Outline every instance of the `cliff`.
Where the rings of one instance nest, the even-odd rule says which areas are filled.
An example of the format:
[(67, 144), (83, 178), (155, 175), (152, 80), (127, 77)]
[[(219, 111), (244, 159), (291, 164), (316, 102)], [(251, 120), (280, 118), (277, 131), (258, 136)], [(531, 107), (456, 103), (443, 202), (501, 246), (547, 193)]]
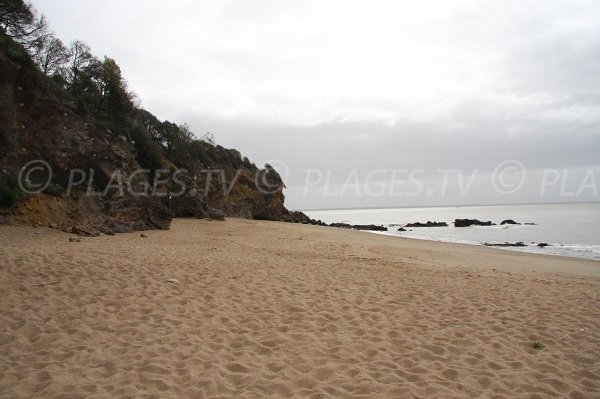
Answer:
[[(0, 31), (0, 223), (24, 223), (50, 226), (69, 231), (76, 226), (88, 232), (119, 232), (168, 227), (173, 216), (208, 217), (215, 214), (259, 219), (282, 220), (290, 213), (284, 208), (283, 183), (276, 171), (268, 166), (261, 170), (236, 151), (197, 139), (183, 127), (159, 121), (149, 112), (134, 107), (132, 102), (121, 99), (121, 108), (113, 107), (116, 97), (106, 90), (111, 81), (97, 83), (102, 92), (68, 90), (63, 80), (43, 74), (23, 47)], [(38, 166), (52, 168), (51, 179), (46, 170), (33, 170), (32, 160)], [(111, 59), (105, 59), (100, 79), (106, 79), (106, 67)], [(117, 66), (118, 80), (116, 89), (120, 89), (120, 72)], [(41, 193), (32, 193), (45, 185)]]

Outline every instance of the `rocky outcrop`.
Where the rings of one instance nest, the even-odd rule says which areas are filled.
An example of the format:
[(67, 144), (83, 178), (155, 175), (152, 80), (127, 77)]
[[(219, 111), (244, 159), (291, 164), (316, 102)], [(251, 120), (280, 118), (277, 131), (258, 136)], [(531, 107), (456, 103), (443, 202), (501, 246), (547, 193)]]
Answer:
[[(64, 192), (72, 169), (94, 172), (93, 183), (89, 183), (93, 191), (108, 184), (113, 173), (118, 170), (125, 180), (132, 172), (141, 168), (136, 159), (135, 149), (131, 141), (123, 141), (88, 119), (56, 89), (47, 82), (27, 57), (7, 54), (5, 47), (0, 47), (0, 139), (1, 144), (0, 157), (2, 168), (0, 176), (1, 180), (16, 179), (24, 165), (33, 160), (42, 160), (52, 167), (52, 182), (44, 193), (19, 195), (19, 200), (1, 210), (0, 223), (23, 223), (54, 226), (69, 232), (75, 225), (91, 231), (98, 231), (102, 228), (129, 231), (136, 229), (169, 228), (171, 216), (159, 199), (148, 197), (120, 196), (112, 190), (102, 196), (86, 195), (87, 186), (83, 186), (70, 193)], [(42, 180), (47, 176), (36, 176)]]
[(298, 211), (291, 211), (284, 215), (283, 220), (283, 221), (291, 223), (295, 223), (310, 224), (311, 220), (307, 215), (302, 212)]
[(506, 219), (508, 220), (504, 220), (499, 224), (502, 225), (506, 225), (508, 224), (517, 225), (521, 223), (518, 223), (511, 219)]
[(223, 221), (225, 220), (225, 213), (223, 210), (217, 209), (210, 207), (208, 207), (207, 211), (207, 215), (208, 219), (212, 220)]
[(369, 224), (367, 225), (352, 225), (351, 228), (357, 230), (376, 231), (388, 231), (388, 228), (384, 226), (380, 225)]
[[(119, 120), (111, 116), (91, 114), (60, 87), (40, 72), (23, 49), (6, 37), (0, 37), (0, 189), (0, 223), (21, 223), (52, 226), (67, 231), (72, 231), (73, 226), (84, 230), (111, 233), (150, 229), (168, 229), (172, 216), (203, 217), (219, 220), (227, 216), (271, 220), (285, 220), (289, 213), (284, 206), (283, 183), (279, 174), (270, 165), (260, 170), (235, 150), (208, 143), (196, 141), (189, 144), (195, 148), (194, 156), (202, 155), (201, 160), (179, 154), (171, 160), (167, 151), (143, 132), (139, 133), (140, 122), (136, 120)], [(42, 160), (52, 167), (52, 180), (47, 190), (38, 194), (22, 193), (15, 183), (22, 167), (32, 160)], [(137, 195), (141, 187), (153, 187), (153, 171), (160, 168), (172, 171), (186, 169), (184, 192), (169, 199), (166, 192), (180, 191), (170, 175), (161, 195)], [(79, 170), (87, 176), (85, 182), (72, 191), (67, 190), (72, 170)], [(132, 183), (133, 190), (104, 189), (114, 183), (115, 172), (123, 182)], [(183, 159), (188, 164), (176, 165)], [(323, 223), (309, 219), (307, 223)]]
[(282, 216), (282, 221), (292, 223), (310, 224), (312, 225), (329, 226), (320, 220), (312, 219), (302, 212), (298, 211), (289, 211)]
[(345, 223), (332, 223), (328, 226), (332, 227), (341, 228), (350, 229), (353, 227), (349, 224)]
[[(283, 183), (278, 173), (268, 165), (263, 169), (241, 167), (235, 171), (231, 170), (231, 165), (216, 162), (213, 166), (214, 173), (208, 173), (204, 170), (200, 169), (193, 171), (194, 179), (188, 182), (185, 193), (172, 200), (172, 207), (174, 216), (203, 218), (208, 216), (207, 207), (221, 210), (226, 217), (236, 217), (263, 220), (272, 220), (285, 221), (289, 212), (284, 205)], [(216, 146), (213, 150), (218, 153), (213, 157), (218, 160), (228, 160), (236, 151)]]
[(358, 230), (375, 231), (388, 231), (388, 228), (384, 226), (380, 225), (369, 224), (367, 225), (353, 225), (345, 223), (332, 223), (328, 226), (333, 227)]
[(410, 227), (408, 228), (417, 227), (448, 227), (448, 224), (445, 222), (436, 222), (426, 221), (428, 222), (424, 223), (419, 222), (406, 224), (404, 227)]
[(454, 223), (455, 227), (459, 227), (480, 226), (489, 226), (496, 225), (490, 221), (483, 222), (476, 219), (455, 219)]
[(500, 243), (487, 243), (487, 242), (483, 244), (484, 246), (501, 247), (523, 247), (528, 246), (522, 242), (508, 243), (510, 242)]

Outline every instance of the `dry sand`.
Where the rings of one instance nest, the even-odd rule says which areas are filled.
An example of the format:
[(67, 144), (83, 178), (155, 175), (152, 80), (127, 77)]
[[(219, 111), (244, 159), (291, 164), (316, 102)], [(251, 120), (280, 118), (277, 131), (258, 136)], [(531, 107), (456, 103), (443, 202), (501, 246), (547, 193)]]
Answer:
[[(412, 240), (322, 227), (230, 219), (226, 222), (175, 220), (171, 230), (119, 235), (69, 241), (70, 235), (44, 228), (0, 226), (0, 321), (0, 397), (29, 397), (251, 397), (408, 397), (600, 397), (600, 262), (523, 254), (487, 248)], [(541, 350), (531, 348), (536, 339), (546, 344)]]

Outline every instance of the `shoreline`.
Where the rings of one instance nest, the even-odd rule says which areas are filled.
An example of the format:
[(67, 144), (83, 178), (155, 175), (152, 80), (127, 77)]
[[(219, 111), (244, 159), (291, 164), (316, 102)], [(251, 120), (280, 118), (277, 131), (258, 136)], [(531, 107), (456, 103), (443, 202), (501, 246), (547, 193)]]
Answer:
[[(436, 241), (464, 243), (472, 245), (518, 243), (522, 241), (526, 246), (511, 249), (522, 252), (572, 257), (585, 259), (600, 260), (600, 243), (596, 223), (600, 210), (599, 204), (595, 202), (590, 203), (530, 205), (511, 205), (476, 207), (472, 206), (459, 208), (448, 207), (438, 208), (422, 207), (410, 208), (340, 210), (307, 212), (311, 218), (339, 224), (348, 224), (371, 225), (388, 229), (387, 234), (395, 236)], [(460, 221), (460, 227), (453, 226), (452, 221)], [(473, 222), (474, 227), (462, 222), (466, 218), (470, 219), (463, 222)], [(544, 248), (537, 248), (538, 244), (549, 244)], [(481, 227), (475, 226), (479, 222)], [(506, 247), (502, 250), (511, 250)]]
[[(559, 255), (528, 252), (515, 250), (511, 248), (500, 248), (475, 244), (459, 242), (454, 242), (412, 237), (405, 237), (384, 232), (361, 230), (351, 230), (340, 228), (334, 228), (340, 232), (350, 232), (388, 238), (395, 240), (399, 239), (405, 243), (409, 243), (409, 245), (401, 245), (400, 247), (422, 250), (426, 251), (432, 249), (443, 251), (464, 251), (468, 252), (472, 251), (473, 255), (485, 256), (485, 252), (491, 255), (506, 255), (506, 259), (501, 260), (506, 261), (513, 259), (511, 256), (522, 258), (520, 263), (527, 263), (526, 260), (530, 259), (532, 264), (536, 266), (529, 271), (552, 274), (596, 277), (600, 277), (600, 263), (596, 259)], [(510, 268), (505, 271), (521, 273), (528, 273), (527, 268)], [(570, 265), (580, 265), (571, 269), (561, 268), (556, 266), (562, 261)], [(542, 260), (549, 260), (552, 264), (547, 267), (537, 268)]]
[[(515, 249), (511, 247), (496, 247), (492, 245), (487, 246), (479, 242), (440, 240), (429, 238), (413, 237), (415, 236), (408, 237), (395, 234), (388, 232), (369, 231), (363, 230), (356, 230), (362, 232), (379, 235), (406, 239), (411, 240), (418, 240), (443, 243), (464, 245), (478, 247), (483, 247), (496, 249), (502, 251), (507, 251), (522, 254), (545, 256), (566, 258), (569, 259), (579, 259), (600, 262), (600, 258), (595, 258), (579, 256), (574, 256), (552, 253), (546, 253)], [(553, 243), (544, 248), (560, 248), (559, 244)], [(532, 243), (525, 246), (528, 247), (535, 248)], [(568, 246), (579, 245), (581, 244), (566, 244)], [(551, 251), (551, 249), (546, 251)]]
[[(507, 251), (493, 248), (394, 237), (307, 225), (231, 218), (224, 222), (193, 219), (174, 219), (171, 230), (155, 230), (89, 238), (69, 242), (73, 235), (42, 227), (0, 226), (0, 257), (4, 260), (0, 275), (0, 357), (0, 397), (59, 397), (68, 391), (71, 397), (311, 397), (561, 397), (594, 397), (600, 388), (597, 348), (600, 344), (600, 267), (596, 261)], [(544, 348), (532, 346), (539, 340)]]

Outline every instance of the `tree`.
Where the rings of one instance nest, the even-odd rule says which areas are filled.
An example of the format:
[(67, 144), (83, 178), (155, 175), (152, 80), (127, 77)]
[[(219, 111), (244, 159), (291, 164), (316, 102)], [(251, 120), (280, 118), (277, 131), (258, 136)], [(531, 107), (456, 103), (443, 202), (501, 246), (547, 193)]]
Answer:
[(51, 35), (46, 37), (44, 41), (40, 43), (40, 46), (33, 55), (33, 59), (45, 75), (50, 76), (57, 74), (63, 75), (66, 65), (71, 57), (69, 50), (64, 45), (61, 40)]
[(91, 53), (90, 47), (85, 43), (78, 40), (71, 43), (69, 51), (70, 57), (67, 74), (67, 81), (72, 87), (76, 87), (79, 83), (79, 78), (82, 71), (90, 66), (95, 61), (95, 57)]
[(176, 146), (178, 142), (179, 131), (179, 127), (174, 123), (165, 120), (162, 124), (160, 131), (161, 142), (164, 144), (169, 152), (173, 151)]
[(178, 126), (179, 130), (179, 139), (182, 143), (183, 144), (189, 144), (194, 140), (195, 136), (190, 127), (189, 124), (185, 123), (183, 124)]
[(137, 109), (136, 112), (138, 120), (144, 128), (147, 134), (156, 142), (160, 144), (164, 144), (162, 134), (161, 123), (156, 116), (147, 111), (143, 109)]
[(21, 0), (2, 0), (0, 3), (0, 29), (5, 34), (12, 38), (21, 44), (28, 50), (40, 48), (43, 42), (49, 34), (45, 17), (43, 16), (38, 17), (36, 13), (30, 5), (25, 3)]
[(3, 0), (0, 4), (0, 29), (2, 29), (5, 34), (15, 39), (21, 36), (25, 33), (25, 27), (33, 23), (34, 15), (31, 7), (20, 0)]
[(67, 74), (67, 89), (77, 99), (84, 110), (97, 116), (117, 128), (123, 128), (129, 117), (133, 117), (134, 105), (132, 101), (132, 94), (128, 92), (126, 83), (122, 77), (120, 68), (114, 60), (108, 57), (101, 61), (91, 55), (88, 46), (81, 42), (77, 41), (71, 44), (71, 54)]
[(66, 89), (77, 101), (81, 110), (90, 113), (96, 113), (100, 111), (102, 102), (99, 84), (102, 78), (102, 62), (89, 53), (87, 45), (81, 42), (76, 42), (71, 45), (71, 57), (66, 69)]
[(215, 144), (215, 138), (214, 134), (208, 132), (200, 139), (214, 146)]
[(133, 111), (133, 105), (124, 80), (122, 77), (120, 68), (113, 58), (105, 57), (101, 70), (101, 78), (99, 82), (99, 86), (101, 98), (102, 110), (111, 118), (115, 118), (121, 121)]

